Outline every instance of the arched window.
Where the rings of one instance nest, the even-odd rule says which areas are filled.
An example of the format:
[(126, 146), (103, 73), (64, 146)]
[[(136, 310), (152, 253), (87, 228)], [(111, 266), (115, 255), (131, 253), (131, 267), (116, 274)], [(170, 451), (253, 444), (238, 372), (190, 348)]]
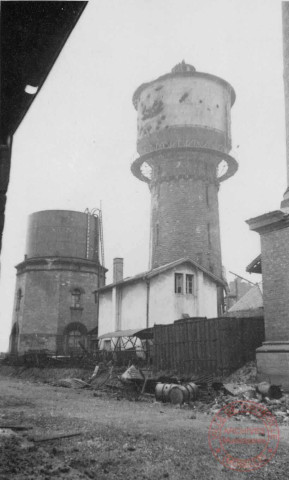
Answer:
[(22, 296), (23, 297), (21, 288), (18, 288), (17, 293), (16, 301), (16, 305), (15, 309), (17, 313), (20, 309), (21, 303)]
[(69, 351), (74, 351), (77, 349), (79, 349), (81, 340), (83, 340), (81, 332), (78, 330), (73, 330), (67, 333), (67, 346)]
[(82, 300), (82, 296), (84, 292), (83, 289), (79, 288), (75, 288), (71, 290), (71, 308), (76, 309), (82, 309), (83, 307)]

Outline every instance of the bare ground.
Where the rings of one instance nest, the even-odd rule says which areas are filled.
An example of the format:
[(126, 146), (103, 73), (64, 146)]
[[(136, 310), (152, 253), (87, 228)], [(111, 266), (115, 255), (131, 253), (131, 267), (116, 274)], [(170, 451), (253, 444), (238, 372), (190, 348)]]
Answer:
[[(95, 397), (91, 390), (76, 390), (36, 383), (13, 377), (8, 377), (0, 374), (0, 424), (9, 423), (31, 425), (33, 430), (12, 435), (10, 430), (0, 430), (0, 480), (37, 479), (41, 480), (66, 479), (129, 479), (147, 479), (154, 480), (166, 478), (180, 480), (244, 479), (249, 478), (267, 480), (288, 478), (289, 464), (288, 452), (289, 434), (289, 426), (280, 426), (280, 442), (276, 455), (268, 465), (254, 472), (248, 473), (232, 471), (220, 464), (213, 456), (208, 444), (208, 430), (212, 417), (188, 408), (179, 408), (154, 402), (120, 400), (104, 395)], [(70, 431), (82, 432), (80, 436), (43, 442), (34, 442), (28, 437)]]

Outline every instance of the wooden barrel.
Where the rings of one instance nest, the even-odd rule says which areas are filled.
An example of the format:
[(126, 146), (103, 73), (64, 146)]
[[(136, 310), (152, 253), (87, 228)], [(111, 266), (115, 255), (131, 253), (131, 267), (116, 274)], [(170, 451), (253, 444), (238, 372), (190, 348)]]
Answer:
[(189, 397), (188, 401), (195, 401), (197, 399), (198, 395), (198, 386), (192, 382), (185, 385), (189, 393)]

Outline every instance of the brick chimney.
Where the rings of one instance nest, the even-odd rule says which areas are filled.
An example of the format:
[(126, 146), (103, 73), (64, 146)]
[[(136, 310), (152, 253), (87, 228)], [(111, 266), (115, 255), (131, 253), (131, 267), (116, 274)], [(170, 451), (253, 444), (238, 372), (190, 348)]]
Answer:
[(113, 283), (117, 283), (123, 280), (123, 265), (124, 261), (123, 258), (114, 258), (113, 261)]

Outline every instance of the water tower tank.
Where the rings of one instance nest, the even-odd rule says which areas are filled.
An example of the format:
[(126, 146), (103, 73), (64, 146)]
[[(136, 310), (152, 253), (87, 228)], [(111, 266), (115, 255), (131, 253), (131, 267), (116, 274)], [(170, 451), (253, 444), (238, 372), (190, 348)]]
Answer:
[(183, 62), (175, 66), (171, 72), (160, 77), (153, 81), (141, 85), (135, 92), (133, 96), (133, 103), (137, 111), (137, 150), (141, 159), (136, 161), (132, 168), (134, 174), (142, 180), (149, 181), (143, 177), (142, 164), (145, 160), (151, 168), (156, 161), (149, 154), (165, 149), (182, 148), (190, 148), (213, 152), (218, 155), (206, 160), (212, 162), (217, 166), (223, 159), (227, 164), (225, 177), (219, 178), (219, 182), (234, 174), (237, 168), (235, 160), (227, 154), (231, 149), (231, 108), (235, 100), (235, 93), (233, 87), (226, 81), (214, 75), (197, 71), (193, 66)]
[(47, 210), (31, 214), (29, 218), (26, 248), (27, 258), (44, 257), (69, 257), (86, 259), (99, 261), (99, 232), (98, 217), (85, 213), (73, 211), (59, 210)]

